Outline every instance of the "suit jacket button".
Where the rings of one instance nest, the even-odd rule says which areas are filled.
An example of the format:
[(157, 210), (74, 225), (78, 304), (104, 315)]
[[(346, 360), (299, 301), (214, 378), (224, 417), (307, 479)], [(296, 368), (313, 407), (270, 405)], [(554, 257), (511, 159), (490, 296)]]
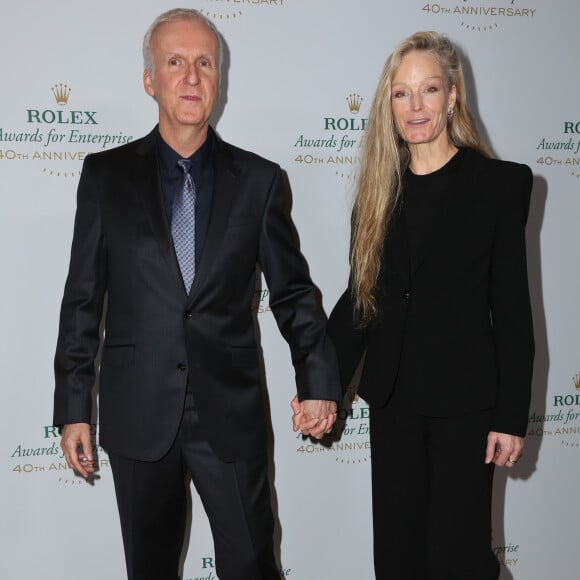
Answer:
[(407, 290), (405, 290), (402, 295), (403, 300), (408, 301), (410, 297), (410, 292)]
[(185, 311), (183, 317), (184, 315), (184, 319), (190, 319), (192, 316), (192, 312), (190, 311)]
[(182, 363), (179, 363), (177, 366), (177, 370), (181, 372), (184, 372), (186, 369), (186, 365)]

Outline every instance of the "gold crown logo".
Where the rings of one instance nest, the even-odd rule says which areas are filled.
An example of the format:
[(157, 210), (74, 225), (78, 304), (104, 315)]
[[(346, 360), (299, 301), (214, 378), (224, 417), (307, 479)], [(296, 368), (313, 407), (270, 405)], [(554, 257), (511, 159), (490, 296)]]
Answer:
[(577, 390), (580, 390), (580, 372), (573, 377), (573, 379), (574, 383)]
[(67, 104), (71, 90), (66, 84), (61, 83), (53, 85), (55, 86), (51, 89), (52, 91), (56, 101), (58, 105), (63, 105)]
[(363, 99), (360, 95), (356, 93), (352, 93), (346, 98), (350, 112), (353, 113), (358, 113), (360, 109)]

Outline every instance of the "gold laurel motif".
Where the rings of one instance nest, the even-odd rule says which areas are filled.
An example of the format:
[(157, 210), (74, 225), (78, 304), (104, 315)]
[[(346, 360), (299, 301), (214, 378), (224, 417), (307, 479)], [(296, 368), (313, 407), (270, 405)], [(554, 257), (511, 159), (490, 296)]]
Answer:
[(54, 85), (51, 89), (55, 98), (56, 102), (60, 105), (64, 105), (68, 103), (68, 101), (71, 90), (67, 85), (62, 83), (59, 83)]
[(580, 373), (579, 373), (574, 376), (573, 377), (574, 384), (576, 389), (579, 390), (580, 390)]

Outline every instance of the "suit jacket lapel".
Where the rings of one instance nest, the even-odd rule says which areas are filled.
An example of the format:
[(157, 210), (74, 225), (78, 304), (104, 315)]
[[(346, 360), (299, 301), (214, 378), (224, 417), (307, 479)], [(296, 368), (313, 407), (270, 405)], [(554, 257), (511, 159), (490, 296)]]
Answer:
[(214, 145), (214, 179), (210, 215), (207, 234), (202, 255), (199, 262), (189, 296), (188, 301), (189, 306), (199, 294), (208, 277), (210, 270), (215, 263), (223, 240), (233, 200), (238, 188), (236, 182), (239, 176), (239, 169), (236, 165), (230, 149), (216, 135)]
[(406, 208), (402, 197), (398, 198), (388, 226), (386, 238), (383, 247), (379, 286), (386, 289), (390, 284), (386, 281), (394, 276), (405, 285), (409, 285), (410, 271), (410, 252), (407, 235), (406, 212)]
[(156, 135), (155, 130), (141, 140), (137, 147), (137, 162), (134, 168), (133, 182), (141, 202), (154, 236), (159, 244), (162, 255), (167, 264), (170, 274), (185, 293), (185, 289), (178, 262), (175, 253), (170, 229), (166, 217), (160, 180), (156, 147)]

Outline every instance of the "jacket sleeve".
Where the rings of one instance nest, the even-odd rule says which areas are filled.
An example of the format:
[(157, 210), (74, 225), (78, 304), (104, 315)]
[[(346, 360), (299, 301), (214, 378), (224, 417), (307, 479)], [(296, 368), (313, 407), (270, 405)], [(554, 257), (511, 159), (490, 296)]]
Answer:
[(522, 165), (506, 164), (506, 172), (497, 192), (498, 200), (498, 214), (491, 260), (490, 291), (491, 312), (498, 368), (498, 394), (494, 431), (521, 436), (525, 435), (528, 420), (534, 352), (533, 327), (528, 285), (526, 252), (525, 229), (529, 208), (533, 178), (530, 168)]
[(280, 168), (276, 166), (265, 204), (260, 236), (259, 263), (270, 291), (270, 305), (281, 333), (289, 345), (296, 376), (297, 391), (300, 400), (310, 399), (333, 400), (340, 404), (342, 398), (335, 351), (327, 333), (327, 320), (321, 305), (318, 291), (308, 275), (306, 263), (298, 248), (294, 226), (286, 207), (287, 193)]
[(339, 364), (339, 372), (342, 387), (344, 391), (349, 385), (361, 360), (366, 349), (367, 339), (365, 330), (357, 328), (355, 322), (355, 314), (351, 288), (349, 286), (343, 293), (332, 310), (329, 318), (328, 331), (337, 353)]
[(77, 194), (77, 205), (69, 269), (61, 307), (59, 331), (54, 364), (55, 376), (54, 409), (53, 423), (60, 426), (70, 422), (91, 422), (92, 404), (91, 391), (95, 383), (95, 358), (99, 349), (100, 335), (99, 330), (106, 286), (106, 256), (101, 229), (101, 220), (95, 175), (89, 155), (84, 163)]

